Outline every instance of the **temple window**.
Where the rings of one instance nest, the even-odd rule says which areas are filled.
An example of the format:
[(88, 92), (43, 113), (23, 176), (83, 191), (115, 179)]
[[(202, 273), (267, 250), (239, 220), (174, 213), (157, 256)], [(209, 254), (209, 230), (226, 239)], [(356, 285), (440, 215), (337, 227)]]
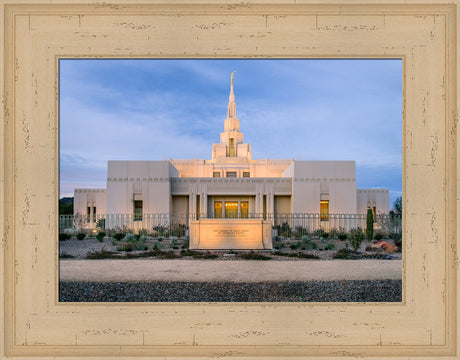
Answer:
[(235, 139), (231, 138), (229, 140), (229, 157), (233, 157), (235, 156), (234, 151), (234, 140)]
[(134, 200), (134, 221), (138, 221), (142, 220), (142, 216), (143, 208), (142, 200)]
[(323, 221), (328, 221), (329, 217), (329, 201), (327, 200), (321, 200), (320, 203), (320, 220)]

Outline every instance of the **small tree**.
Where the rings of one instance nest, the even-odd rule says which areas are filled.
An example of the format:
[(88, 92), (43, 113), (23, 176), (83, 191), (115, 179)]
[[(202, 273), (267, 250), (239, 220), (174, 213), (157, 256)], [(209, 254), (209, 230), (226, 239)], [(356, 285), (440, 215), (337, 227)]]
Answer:
[(393, 208), (396, 214), (402, 214), (402, 196), (397, 197), (393, 203)]
[(373, 216), (373, 212), (371, 208), (369, 208), (367, 212), (367, 225), (366, 232), (368, 240), (368, 241), (372, 241), (373, 237), (373, 225), (374, 221)]
[(358, 251), (361, 245), (364, 238), (364, 234), (361, 228), (357, 227), (359, 228), (353, 229), (351, 229), (347, 236), (351, 246), (353, 247), (354, 251)]

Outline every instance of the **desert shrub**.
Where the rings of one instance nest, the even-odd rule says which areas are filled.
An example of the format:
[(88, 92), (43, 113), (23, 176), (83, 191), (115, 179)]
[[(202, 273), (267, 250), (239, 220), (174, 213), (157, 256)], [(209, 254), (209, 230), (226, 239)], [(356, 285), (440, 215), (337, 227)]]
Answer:
[(345, 241), (347, 238), (347, 233), (344, 231), (339, 231), (337, 234), (337, 238), (342, 241)]
[(183, 240), (182, 249), (188, 249), (189, 247), (189, 238), (187, 237)]
[(326, 250), (330, 250), (334, 249), (335, 245), (332, 243), (328, 243), (326, 246)]
[(289, 224), (287, 222), (283, 222), (280, 228), (280, 235), (284, 237), (289, 237), (291, 234), (291, 230)]
[(60, 233), (59, 236), (59, 241), (65, 241), (70, 239), (71, 237), (71, 235), (69, 234), (64, 233)]
[(125, 241), (130, 242), (134, 242), (138, 241), (138, 240), (134, 234), (132, 233), (127, 233), (125, 237)]
[(297, 226), (296, 225), (295, 230), (293, 234), (295, 237), (299, 238), (303, 237), (301, 236), (306, 233), (306, 229), (301, 226)]
[(80, 232), (76, 234), (77, 239), (79, 240), (83, 240), (86, 236), (86, 234), (82, 232)]
[(285, 247), (281, 244), (277, 244), (273, 245), (274, 249), (278, 249), (277, 250), (284, 248)]
[(70, 254), (66, 253), (62, 252), (64, 253), (60, 253), (59, 258), (74, 258), (74, 256)]
[(316, 230), (313, 234), (318, 237), (323, 238), (325, 239), (329, 237), (329, 233), (324, 230), (325, 229), (320, 228)]
[(147, 239), (147, 236), (143, 234), (141, 236), (140, 234), (139, 240), (140, 242), (145, 243)]
[(96, 237), (99, 242), (103, 242), (103, 240), (106, 234), (105, 232), (98, 232), (98, 235), (97, 233)]
[(158, 237), (158, 241), (161, 242), (163, 241), (163, 237), (159, 236), (161, 237)]
[(301, 249), (303, 245), (301, 241), (297, 241), (295, 244), (291, 244), (290, 247), (292, 250), (296, 250)]
[(218, 257), (218, 255), (209, 253), (209, 252), (204, 253), (202, 252), (188, 249), (186, 250), (181, 250), (180, 255), (183, 256), (190, 256), (197, 259), (213, 259)]
[(360, 227), (353, 229), (352, 228), (348, 234), (348, 241), (355, 251), (357, 251), (360, 247), (364, 238), (364, 234)]
[(401, 251), (402, 245), (402, 234), (398, 232), (395, 232), (390, 234), (391, 240), (392, 238), (395, 244), (399, 249), (399, 251)]
[(133, 245), (130, 241), (129, 243), (120, 244), (117, 248), (117, 251), (124, 251), (128, 252), (133, 251)]
[(155, 241), (154, 243), (153, 250), (158, 250), (160, 249), (160, 245), (158, 241)]
[(178, 249), (179, 248), (178, 245), (178, 241), (177, 237), (171, 237), (170, 246), (170, 247), (174, 249)]
[(118, 232), (120, 233), (115, 233), (113, 236), (114, 239), (118, 241), (122, 240), (126, 235), (124, 234), (126, 233)]
[(290, 253), (278, 251), (274, 251), (276, 252), (273, 252), (273, 255), (281, 256), (292, 257), (297, 257), (297, 253)]
[(371, 208), (369, 208), (367, 212), (366, 231), (366, 233), (368, 241), (372, 241), (373, 237), (373, 229), (374, 225), (373, 212)]
[(344, 259), (349, 260), (360, 259), (363, 257), (362, 254), (359, 253), (350, 249), (344, 248), (337, 251), (335, 255), (334, 253), (333, 259)]
[(319, 259), (319, 257), (315, 255), (301, 252), (295, 253), (288, 253), (279, 251), (275, 251), (274, 253), (273, 251), (273, 255), (289, 257), (307, 258), (312, 259)]
[(197, 256), (203, 254), (200, 252), (188, 249), (185, 250), (181, 250), (180, 253), (183, 256)]
[(88, 254), (86, 256), (87, 259), (103, 259), (114, 258), (115, 253), (110, 251), (104, 250), (104, 249), (100, 251), (95, 251)]
[(261, 254), (253, 253), (248, 253), (244, 254), (240, 254), (239, 257), (246, 260), (271, 260), (272, 258)]
[(340, 228), (341, 229), (333, 228), (329, 230), (329, 238), (336, 238), (338, 237), (338, 233), (339, 233), (343, 230)]
[(311, 241), (311, 237), (307, 235), (303, 235), (302, 237), (302, 241), (307, 242)]
[(315, 255), (301, 252), (297, 253), (297, 255), (299, 258), (318, 259), (321, 257)]
[(171, 252), (160, 252), (157, 256), (158, 258), (165, 259), (174, 259), (182, 257), (180, 256), (182, 255), (177, 255)]
[(374, 239), (378, 241), (382, 240), (384, 238), (384, 234), (380, 233), (376, 233), (374, 236)]
[(106, 219), (102, 218), (98, 220), (97, 223), (96, 227), (103, 230), (105, 229), (105, 220)]

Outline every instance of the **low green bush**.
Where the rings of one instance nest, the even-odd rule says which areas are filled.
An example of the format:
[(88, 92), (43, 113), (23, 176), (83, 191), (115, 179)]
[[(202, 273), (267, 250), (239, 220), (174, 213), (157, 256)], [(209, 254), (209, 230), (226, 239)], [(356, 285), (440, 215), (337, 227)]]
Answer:
[(356, 252), (359, 249), (364, 239), (364, 233), (361, 228), (357, 227), (359, 228), (351, 229), (348, 235), (348, 240), (350, 244)]
[(137, 242), (138, 240), (139, 239), (135, 237), (137, 236), (132, 233), (127, 233), (124, 239), (127, 242)]
[(189, 239), (190, 238), (186, 237), (185, 238), (183, 241), (182, 249), (188, 249), (189, 247)]
[(344, 248), (337, 251), (335, 255), (334, 253), (333, 259), (344, 259), (349, 260), (360, 259), (362, 258), (362, 254), (358, 252), (352, 250), (350, 249)]
[(113, 237), (115, 240), (120, 241), (125, 238), (126, 234), (121, 232), (119, 233), (115, 233), (113, 236)]
[(294, 253), (290, 253), (278, 251), (276, 251), (272, 253), (274, 254), (272, 255), (291, 257), (305, 258), (314, 259), (319, 259), (319, 257), (315, 255), (301, 252)]
[(60, 253), (59, 258), (74, 258), (74, 256), (70, 254), (66, 253)]
[(347, 238), (347, 233), (345, 232), (338, 232), (337, 235), (338, 239), (342, 241), (345, 241)]
[(60, 233), (59, 236), (59, 241), (65, 241), (70, 239), (71, 237), (71, 235), (69, 234), (64, 233)]
[(239, 257), (246, 260), (271, 260), (272, 258), (261, 254), (253, 253), (247, 253), (243, 254), (240, 254)]
[(173, 237), (171, 238), (170, 247), (174, 249), (178, 249), (179, 248), (178, 245), (178, 239), (175, 237)]
[(83, 240), (86, 236), (86, 234), (82, 232), (80, 232), (76, 234), (77, 239), (79, 240)]
[(96, 237), (99, 242), (103, 242), (103, 240), (106, 235), (106, 233), (104, 232), (98, 232), (98, 235), (97, 233)]
[(307, 235), (303, 235), (302, 237), (302, 241), (306, 242), (310, 242), (311, 241), (311, 237)]
[(123, 243), (125, 244), (121, 244), (117, 247), (117, 251), (124, 251), (128, 252), (133, 251), (133, 244), (131, 243)]
[(296, 255), (300, 258), (317, 259), (321, 258), (319, 256), (307, 253), (300, 252)]
[(99, 251), (95, 251), (88, 254), (86, 256), (87, 259), (108, 259), (116, 257), (114, 252), (109, 251), (102, 249), (104, 250)]
[(332, 243), (328, 243), (326, 246), (326, 250), (330, 250), (334, 249), (335, 245)]

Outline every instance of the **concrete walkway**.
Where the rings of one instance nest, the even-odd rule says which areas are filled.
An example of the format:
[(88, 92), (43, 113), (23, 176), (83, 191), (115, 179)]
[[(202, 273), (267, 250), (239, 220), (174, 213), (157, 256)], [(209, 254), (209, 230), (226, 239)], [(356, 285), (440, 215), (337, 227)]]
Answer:
[(240, 282), (287, 281), (334, 280), (365, 280), (402, 279), (402, 260), (372, 260), (290, 261), (278, 261), (194, 260), (150, 260), (146, 259), (126, 260), (82, 260), (60, 259), (60, 281), (69, 281), (112, 282), (159, 281), (189, 281), (194, 282), (201, 281)]

